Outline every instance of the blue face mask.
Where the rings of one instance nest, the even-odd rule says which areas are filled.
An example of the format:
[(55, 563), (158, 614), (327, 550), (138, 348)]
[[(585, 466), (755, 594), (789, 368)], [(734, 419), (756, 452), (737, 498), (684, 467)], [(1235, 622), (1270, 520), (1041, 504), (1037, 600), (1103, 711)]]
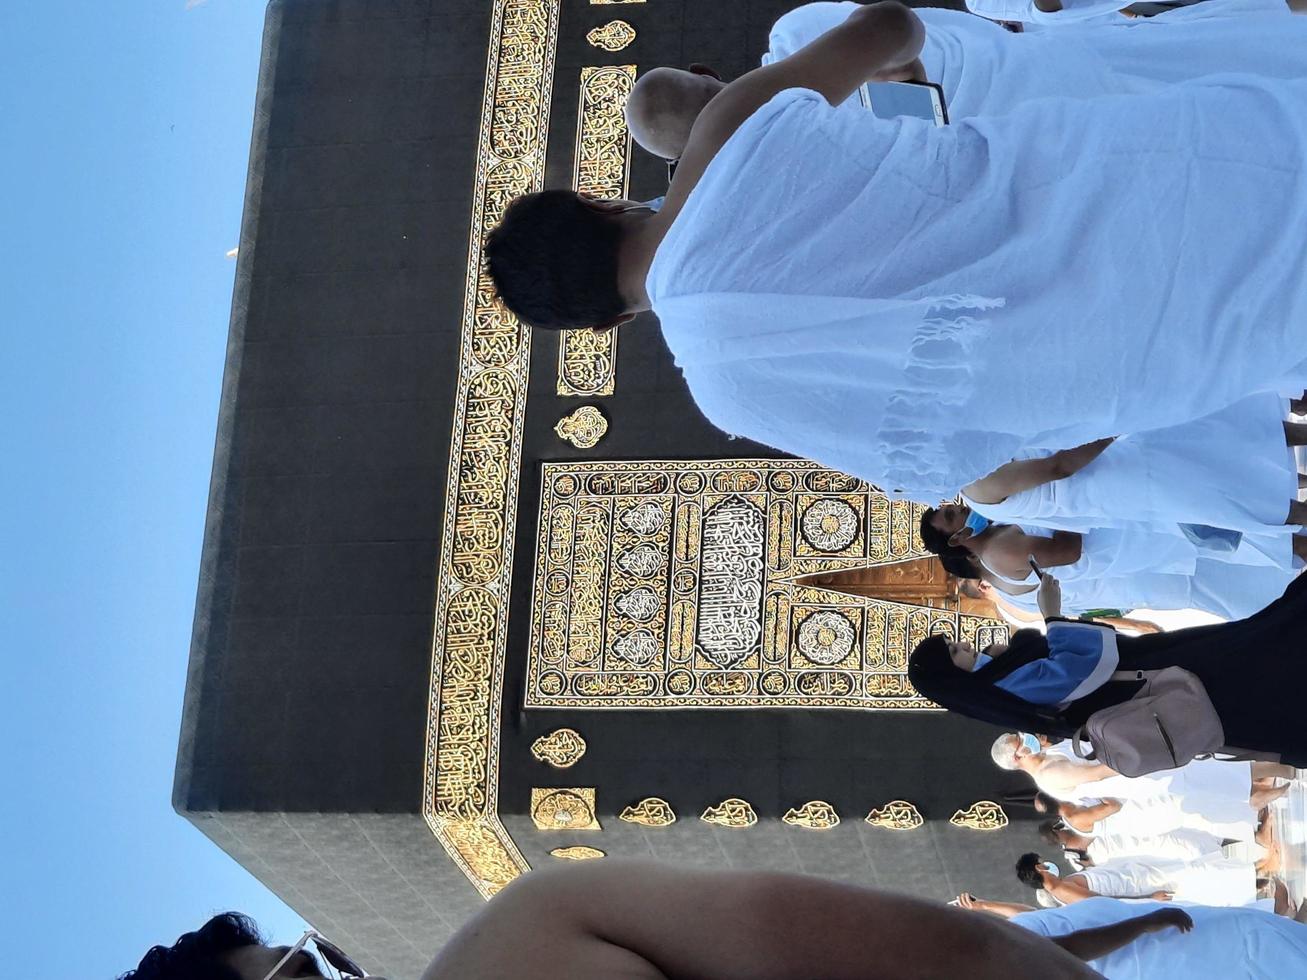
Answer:
[(1051, 862), (1044, 862), (1039, 865), (1040, 869), (1055, 877), (1060, 877), (1060, 872), (1057, 866)]
[(1031, 754), (1038, 754), (1043, 750), (1038, 739), (1035, 735), (1027, 733), (1019, 733), (1019, 737), (1021, 744), (1028, 749)]
[(989, 655), (982, 653), (978, 653), (975, 661), (971, 669), (971, 672), (975, 672), (990, 663), (992, 659)]
[(971, 509), (964, 524), (964, 528), (971, 530), (973, 536), (983, 533), (990, 525), (990, 521), (982, 515)]

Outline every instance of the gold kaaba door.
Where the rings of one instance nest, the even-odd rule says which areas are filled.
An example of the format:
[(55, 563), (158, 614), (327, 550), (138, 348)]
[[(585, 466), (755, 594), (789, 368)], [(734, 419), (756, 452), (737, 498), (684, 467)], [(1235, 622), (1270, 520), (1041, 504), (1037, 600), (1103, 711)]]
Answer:
[(981, 645), (1007, 639), (1003, 623), (903, 600), (945, 591), (918, 576), (897, 582), (886, 576), (891, 596), (850, 595), (813, 585), (834, 579), (831, 573), (911, 562), (925, 555), (916, 531), (921, 505), (890, 499), (866, 483), (806, 461), (746, 460), (545, 463), (542, 472), (526, 708), (812, 707), (917, 709), (933, 707), (912, 689), (905, 676), (907, 656), (916, 644), (933, 632), (964, 637)]

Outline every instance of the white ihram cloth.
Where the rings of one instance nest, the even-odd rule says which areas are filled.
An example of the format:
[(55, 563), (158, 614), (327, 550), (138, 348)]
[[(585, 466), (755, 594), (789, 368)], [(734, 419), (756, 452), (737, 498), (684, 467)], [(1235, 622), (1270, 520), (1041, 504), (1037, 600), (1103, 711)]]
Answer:
[[(957, 11), (935, 8), (920, 8), (916, 10), (927, 31), (920, 57), (928, 78), (942, 87), (949, 118), (954, 121), (973, 115), (1004, 113), (1016, 104), (1038, 97), (1054, 95), (1078, 98), (1107, 93), (1135, 91), (1133, 79), (1116, 75), (1087, 41), (1076, 38), (1053, 46), (1024, 39), (981, 17)], [(773, 26), (762, 64), (769, 64), (791, 55), (843, 21), (862, 4), (822, 2), (803, 5), (782, 16)], [(858, 113), (867, 112), (856, 93), (840, 107)]]
[(1140, 835), (1117, 834), (1093, 836), (1085, 851), (1095, 865), (1102, 865), (1112, 861), (1127, 858), (1155, 859), (1166, 861), (1195, 861), (1210, 855), (1222, 856), (1222, 839), (1208, 832), (1185, 828), (1172, 830), (1164, 833)]
[[(1093, 834), (1120, 837), (1159, 835), (1185, 830), (1206, 834), (1221, 840), (1253, 841), (1256, 833), (1256, 815), (1246, 800), (1213, 804), (1204, 800), (1186, 800), (1179, 795), (1168, 793), (1154, 796), (1122, 799), (1120, 810), (1098, 821), (1093, 828)], [(1206, 802), (1215, 820), (1194, 808)]]
[[(1138, 573), (1120, 577), (1078, 580), (1063, 588), (1063, 611), (1074, 616), (1098, 609), (1198, 610), (1229, 620), (1245, 618), (1262, 609), (1281, 596), (1296, 573), (1279, 567), (1234, 564), (1222, 558), (1199, 558), (1192, 574)], [(1004, 599), (1022, 610), (1038, 613), (1037, 590), (1016, 595), (1004, 594)]]
[[(966, 0), (966, 6), (974, 14), (984, 18), (1082, 31), (1129, 26), (1136, 23), (1163, 23), (1169, 28), (1187, 21), (1191, 11), (1203, 20), (1228, 19), (1239, 16), (1272, 14), (1279, 15), (1290, 13), (1283, 0), (1213, 0), (1175, 9), (1152, 17), (1128, 18), (1119, 12), (1130, 3), (1119, 0), (1062, 0), (1062, 9), (1054, 12), (1040, 11), (1032, 0)], [(1202, 49), (1196, 49), (1195, 55), (1203, 55)]]
[[(1185, 813), (1200, 817), (1201, 821), (1185, 821), (1183, 825), (1237, 839), (1251, 839), (1255, 824), (1255, 814), (1249, 803), (1252, 786), (1252, 764), (1248, 762), (1232, 762), (1213, 760), (1195, 760), (1182, 767), (1137, 777), (1119, 775), (1080, 784), (1074, 788), (1053, 793), (1058, 798), (1076, 802), (1110, 799), (1146, 801), (1161, 798), (1159, 808), (1177, 806)], [(1114, 832), (1128, 832), (1119, 822), (1111, 827)]]
[(720, 428), (823, 463), (909, 497), (934, 503), (1028, 449), (1061, 449), (1098, 438), (1200, 418), (1255, 391), (1277, 389), (1300, 367), (1307, 340), (1307, 222), (1286, 220), (1307, 210), (1307, 81), (1267, 83), (1249, 76), (1221, 76), (1221, 83), (1176, 86), (1159, 95), (1033, 101), (1002, 117), (978, 117), (940, 128), (921, 120), (837, 112), (816, 92), (796, 88), (779, 94), (742, 125), (713, 160), (656, 252), (646, 287), (666, 339), (702, 411)]
[(1118, 859), (1101, 866), (1088, 867), (1068, 877), (1080, 877), (1089, 889), (1100, 895), (1119, 898), (1148, 898), (1158, 891), (1172, 892), (1176, 900), (1214, 906), (1243, 906), (1256, 901), (1256, 872), (1249, 862), (1225, 857), (1217, 852), (1192, 861), (1172, 860), (1148, 860), (1138, 857)]
[[(1082, 579), (1062, 585), (1062, 609), (1069, 615), (1080, 615), (1092, 610), (1107, 609), (1128, 610), (1138, 608), (1173, 610), (1194, 608), (1193, 576), (1173, 573), (1138, 573), (1123, 577)], [(1027, 592), (1015, 595), (1003, 593), (1004, 600), (1022, 610), (1038, 614), (1037, 590), (1033, 589)], [(1150, 602), (1144, 603), (1140, 598), (1147, 598)]]
[[(1245, 618), (1262, 609), (1281, 595), (1297, 572), (1271, 563), (1267, 555), (1276, 552), (1276, 541), (1266, 536), (1261, 550), (1242, 542), (1235, 554), (1210, 557), (1176, 530), (1162, 530), (1158, 527), (1124, 523), (1118, 527), (1089, 529), (1083, 533), (1081, 557), (1073, 564), (1049, 567), (1062, 585), (1062, 609), (1073, 616), (1104, 608), (1121, 609), (1145, 608), (1159, 610), (1196, 609), (1229, 619)], [(1021, 609), (1039, 613), (1037, 589), (1003, 595), (1006, 601)], [(1009, 580), (981, 560), (997, 590), (1033, 585), (1033, 571), (1022, 580)], [(1049, 536), (1051, 530), (1021, 523), (1021, 529), (1032, 536)], [(976, 505), (982, 513), (1005, 505)]]
[[(1194, 921), (1194, 929), (1188, 934), (1172, 929), (1148, 934), (1102, 957), (1089, 961), (1089, 965), (1110, 980), (1280, 980), (1307, 975), (1307, 927), (1291, 919), (1254, 908), (1218, 908), (1186, 904), (1184, 908)], [(1167, 903), (1122, 901), (1109, 898), (1091, 898), (1058, 908), (1020, 913), (1011, 922), (1046, 937), (1063, 936), (1080, 930), (1098, 928), (1171, 906)]]
[(1297, 496), (1297, 462), (1282, 429), (1288, 406), (1281, 396), (1269, 392), (1252, 395), (1199, 420), (1119, 437), (1095, 459), (1073, 475), (1016, 493), (997, 503), (981, 503), (962, 494), (967, 503), (990, 520), (1082, 532), (1101, 527), (1146, 525), (1175, 534), (1179, 523), (1207, 525), (1247, 533), (1249, 544), (1226, 556), (1232, 563), (1271, 564), (1293, 569), (1292, 529), (1284, 525), (1290, 501)]
[[(1105, 16), (1114, 22), (1110, 30), (1074, 22), (1063, 14), (1038, 16), (1064, 29), (1015, 35), (981, 16), (938, 8), (916, 9), (927, 31), (921, 58), (927, 77), (942, 86), (950, 119), (1005, 113), (1020, 103), (1044, 97), (1091, 98), (1103, 95), (1147, 92), (1175, 82), (1230, 72), (1278, 78), (1301, 78), (1307, 70), (1301, 53), (1307, 43), (1307, 21), (1294, 20), (1283, 0), (1208, 0), (1161, 17), (1129, 19), (1118, 15), (1113, 5)], [(791, 55), (843, 21), (862, 4), (850, 2), (816, 2), (794, 8), (774, 23), (762, 64), (769, 64)], [(859, 112), (866, 111), (855, 94), (840, 107)], [(1019, 20), (1030, 18), (1010, 14), (996, 19)], [(1033, 7), (1029, 0), (1017, 0), (1023, 7)]]

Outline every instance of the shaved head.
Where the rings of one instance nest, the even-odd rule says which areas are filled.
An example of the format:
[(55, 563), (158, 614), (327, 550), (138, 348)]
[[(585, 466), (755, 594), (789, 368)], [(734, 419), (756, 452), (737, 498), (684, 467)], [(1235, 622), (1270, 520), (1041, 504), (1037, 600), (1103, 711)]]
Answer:
[(711, 70), (700, 66), (692, 66), (692, 71), (663, 67), (652, 69), (637, 81), (628, 99), (625, 111), (627, 123), (634, 140), (647, 151), (666, 160), (677, 160), (682, 155), (694, 123), (700, 112), (725, 84)]

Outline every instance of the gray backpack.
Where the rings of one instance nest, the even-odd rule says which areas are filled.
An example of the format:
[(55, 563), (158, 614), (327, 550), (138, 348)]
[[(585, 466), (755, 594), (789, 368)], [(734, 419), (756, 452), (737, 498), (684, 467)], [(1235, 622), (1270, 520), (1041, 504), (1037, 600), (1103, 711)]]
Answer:
[[(1076, 756), (1101, 762), (1123, 775), (1132, 777), (1180, 767), (1197, 758), (1209, 756), (1223, 747), (1225, 738), (1222, 724), (1200, 679), (1181, 667), (1168, 667), (1160, 670), (1124, 670), (1114, 672), (1110, 679), (1116, 681), (1145, 681), (1143, 687), (1129, 700), (1093, 713), (1072, 739)], [(1083, 750), (1083, 741), (1088, 741), (1093, 751)]]

